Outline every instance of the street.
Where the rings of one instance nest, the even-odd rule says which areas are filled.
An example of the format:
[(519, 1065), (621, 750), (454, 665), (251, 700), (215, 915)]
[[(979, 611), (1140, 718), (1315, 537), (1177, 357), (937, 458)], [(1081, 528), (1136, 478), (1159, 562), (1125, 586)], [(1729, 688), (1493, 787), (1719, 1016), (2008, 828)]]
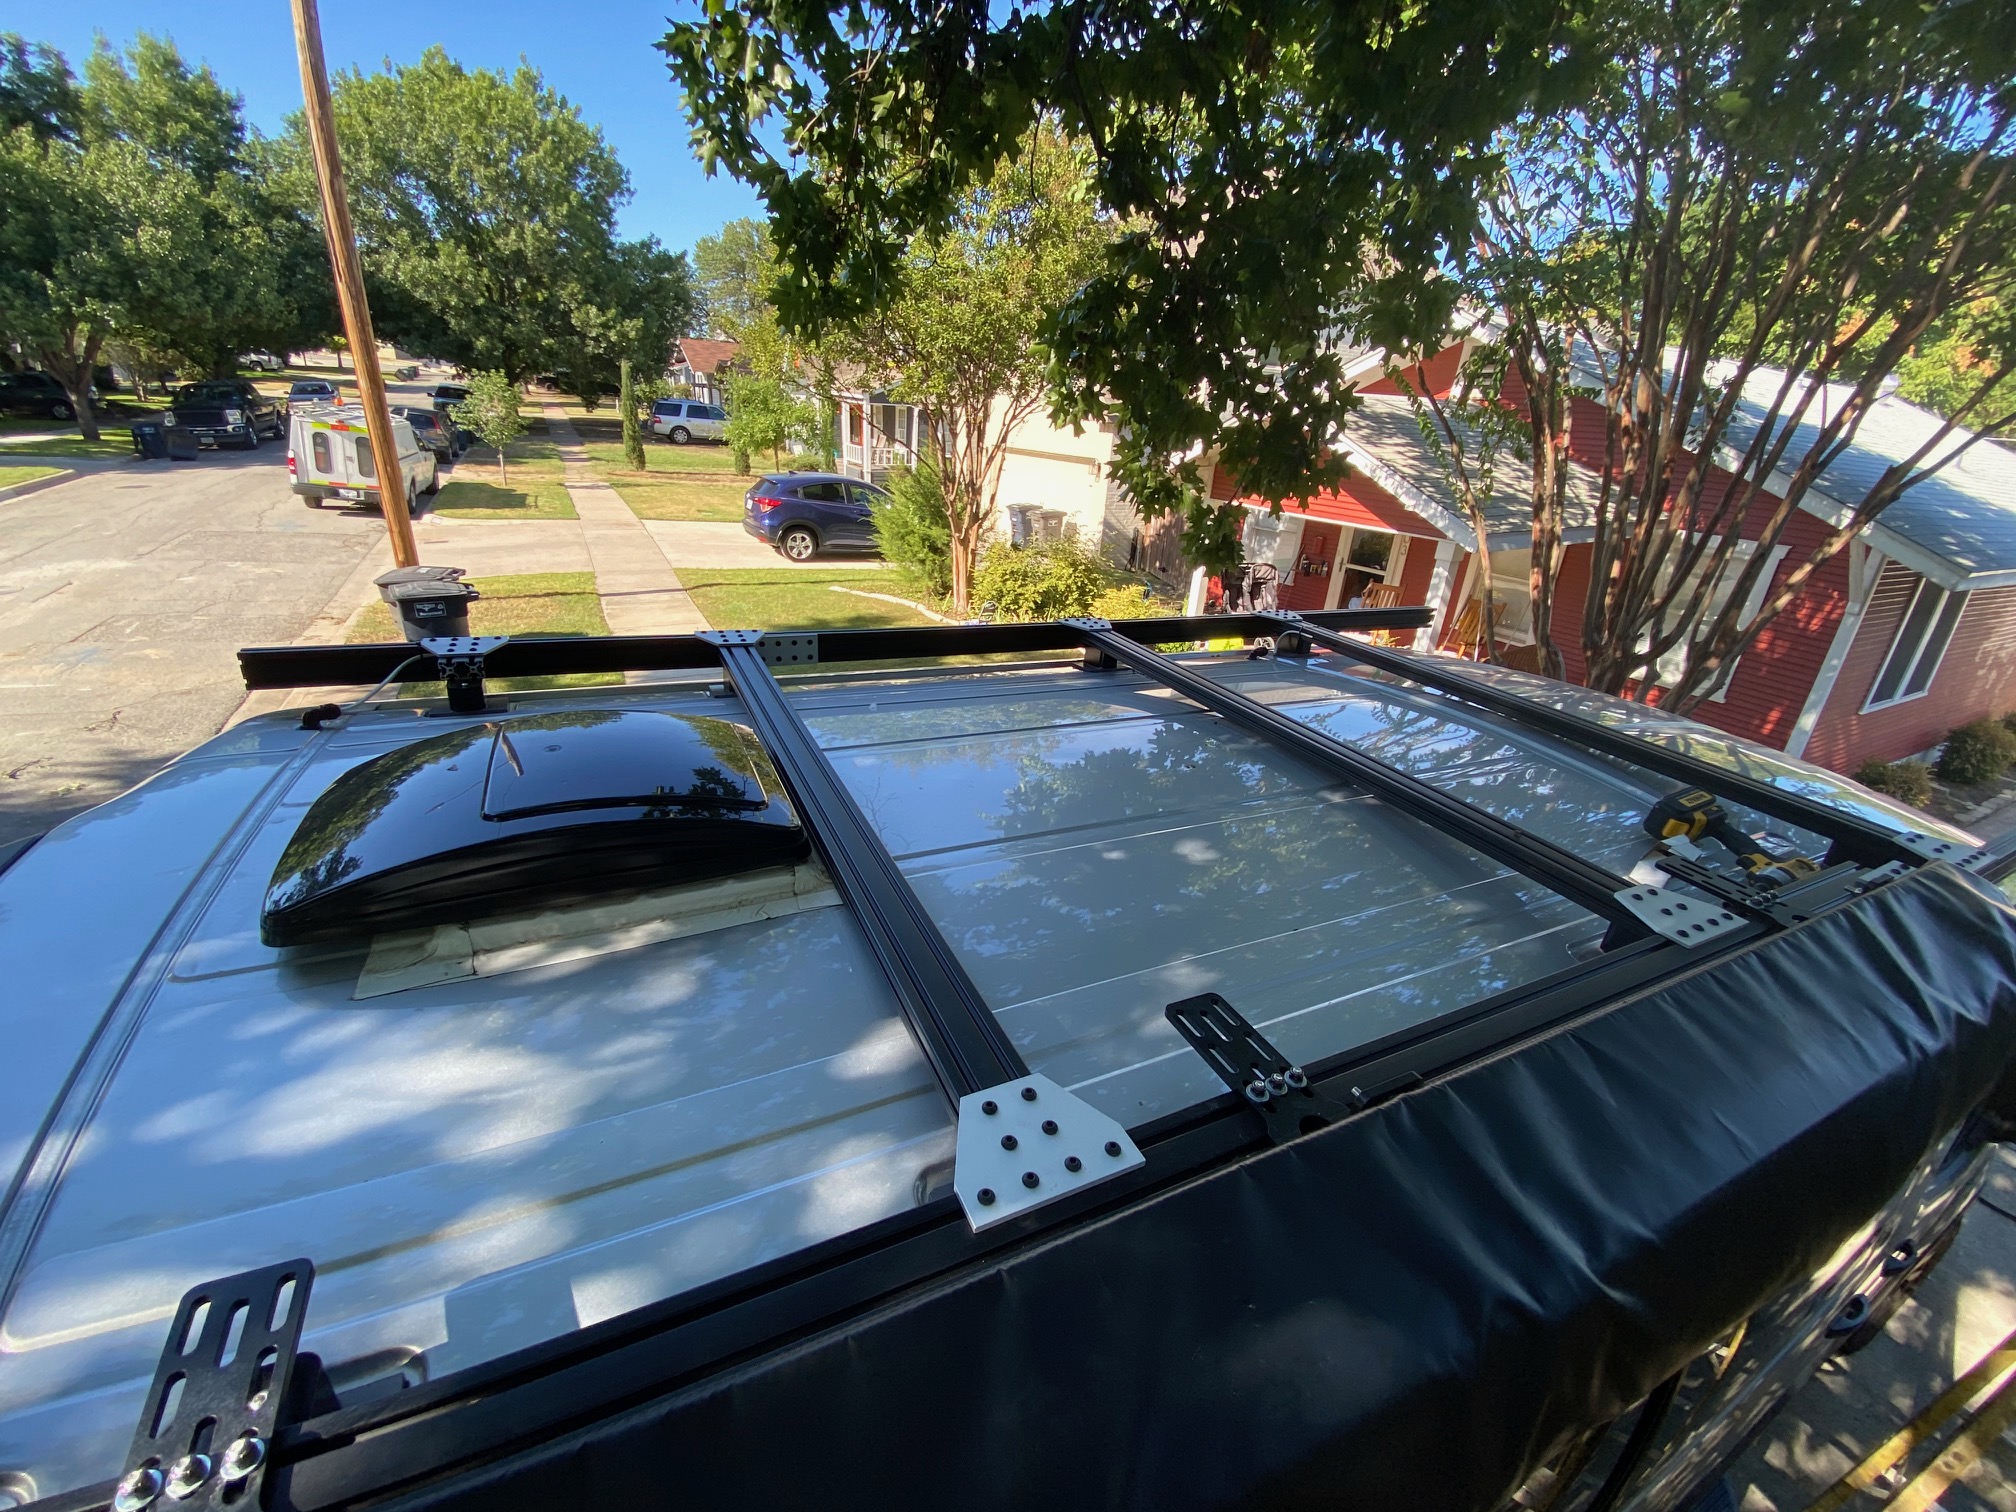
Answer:
[(304, 628), (383, 533), (375, 512), (307, 509), (287, 488), (284, 442), (270, 442), (256, 454), (205, 451), (198, 462), (155, 462), (117, 467), (0, 504), (0, 844), (33, 835), (119, 793), (214, 733), (245, 696), (234, 658), (240, 646), (290, 641)]

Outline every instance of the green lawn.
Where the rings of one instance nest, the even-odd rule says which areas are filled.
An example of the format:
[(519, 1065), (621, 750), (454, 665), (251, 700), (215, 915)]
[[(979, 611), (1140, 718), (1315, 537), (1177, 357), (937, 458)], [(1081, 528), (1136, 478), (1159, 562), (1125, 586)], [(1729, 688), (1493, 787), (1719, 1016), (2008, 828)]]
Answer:
[[(559, 480), (564, 474), (564, 466), (555, 441), (547, 434), (543, 417), (534, 417), (530, 422), (528, 433), (508, 445), (505, 451), (505, 461), (512, 475), (522, 471), (530, 476)], [(460, 460), (457, 466), (483, 471), (494, 477), (497, 464), (497, 455), (494, 449), (477, 443)]]
[(915, 599), (916, 594), (907, 575), (893, 570), (845, 569), (717, 569), (681, 567), (678, 576), (710, 623), (717, 628), (812, 630), (924, 625), (933, 621), (901, 605), (833, 590), (836, 586)]
[(549, 478), (529, 477), (521, 482), (515, 469), (510, 485), (497, 484), (493, 468), (488, 479), (458, 477), (444, 484), (432, 501), (430, 513), (458, 519), (568, 520), (579, 518), (572, 501), (562, 484)]
[(749, 485), (745, 479), (724, 482), (666, 478), (658, 475), (603, 469), (601, 474), (639, 518), (662, 520), (697, 521), (735, 521), (742, 518), (744, 496)]
[(11, 456), (52, 457), (129, 457), (133, 455), (131, 435), (123, 423), (101, 421), (101, 440), (88, 442), (73, 430), (52, 440), (25, 441), (12, 439), (0, 431), (0, 458)]
[(0, 465), (0, 490), (27, 483), (56, 474), (63, 469), (52, 467), (24, 465), (14, 466)]
[[(647, 436), (645, 440), (647, 471), (686, 475), (708, 475), (719, 480), (735, 479), (732, 454), (724, 445), (702, 443), (675, 446)], [(583, 433), (584, 449), (589, 459), (601, 469), (627, 470), (628, 465), (620, 439), (597, 439), (590, 433)], [(743, 478), (745, 488), (751, 479)]]
[[(501, 576), (469, 580), (482, 596), (470, 606), (470, 629), (475, 635), (609, 635), (592, 572), (574, 572)], [(379, 602), (370, 603), (351, 626), (346, 639), (352, 642), (381, 643), (403, 639), (391, 606)], [(621, 685), (625, 679), (619, 673), (496, 679), (489, 685), (503, 692), (563, 687)], [(440, 683), (405, 684), (402, 697), (442, 696)]]

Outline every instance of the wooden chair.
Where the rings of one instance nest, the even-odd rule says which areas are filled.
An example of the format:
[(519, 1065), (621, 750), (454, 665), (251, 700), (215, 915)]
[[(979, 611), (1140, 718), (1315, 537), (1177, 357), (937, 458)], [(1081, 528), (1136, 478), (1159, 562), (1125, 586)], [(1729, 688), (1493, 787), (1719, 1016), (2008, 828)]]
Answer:
[(1446, 643), (1453, 646), (1459, 656), (1473, 660), (1478, 658), (1482, 644), (1482, 600), (1473, 597), (1464, 604), (1446, 638)]
[[(1375, 583), (1367, 586), (1359, 596), (1360, 607), (1367, 609), (1381, 609), (1399, 607), (1401, 603), (1401, 589), (1397, 584)], [(1413, 631), (1372, 631), (1371, 638), (1374, 644), (1393, 647), (1412, 644)]]

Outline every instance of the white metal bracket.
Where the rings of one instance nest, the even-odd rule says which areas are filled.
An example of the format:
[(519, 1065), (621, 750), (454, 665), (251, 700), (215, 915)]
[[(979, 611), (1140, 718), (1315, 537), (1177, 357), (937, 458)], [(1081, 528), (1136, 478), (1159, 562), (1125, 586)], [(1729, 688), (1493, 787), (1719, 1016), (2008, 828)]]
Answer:
[(961, 1097), (958, 1110), (954, 1188), (972, 1230), (976, 1233), (1143, 1165), (1145, 1158), (1120, 1124), (1044, 1076), (1033, 1074)]
[(765, 665), (772, 668), (813, 665), (818, 662), (818, 635), (814, 633), (785, 633), (745, 630), (703, 631), (699, 638), (721, 647), (738, 646), (754, 647)]
[(1738, 915), (1703, 900), (1687, 898), (1670, 889), (1650, 887), (1630, 887), (1616, 891), (1614, 897), (1655, 933), (1688, 947), (1711, 943), (1744, 923)]
[(1984, 854), (1986, 847), (1973, 847), (1954, 841), (1916, 831), (1902, 831), (1894, 834), (1892, 838), (1898, 845), (1930, 860), (1941, 860), (1964, 867), (1977, 862)]

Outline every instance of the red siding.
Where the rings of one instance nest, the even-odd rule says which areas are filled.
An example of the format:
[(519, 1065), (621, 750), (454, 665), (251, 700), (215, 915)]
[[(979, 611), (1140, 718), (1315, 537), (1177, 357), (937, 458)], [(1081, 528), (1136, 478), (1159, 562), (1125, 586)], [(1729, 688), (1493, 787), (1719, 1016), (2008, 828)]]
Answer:
[(1431, 537), (1439, 541), (1445, 537), (1433, 524), (1413, 513), (1371, 479), (1353, 475), (1340, 483), (1334, 491), (1325, 491), (1290, 508), (1315, 517), (1409, 535)]
[(1941, 742), (1952, 728), (1985, 717), (1996, 717), (2016, 708), (2016, 586), (1970, 594), (1951, 642), (1926, 695), (1868, 713), (1860, 712), (1889, 651), (1919, 578), (1896, 562), (1885, 562), (1859, 630), (1804, 751), (1805, 758), (1845, 772), (1870, 759), (1896, 760), (1922, 752)]
[[(1459, 342), (1442, 350), (1423, 364), (1429, 389), (1437, 397), (1446, 397), (1453, 388), (1463, 356), (1464, 344)], [(1358, 385), (1358, 392), (1372, 394), (1400, 394), (1404, 389), (1390, 378), (1382, 377), (1374, 381)], [(1414, 366), (1410, 364), (1404, 370), (1410, 388), (1414, 387)]]
[(1401, 603), (1410, 606), (1424, 605), (1433, 574), (1435, 553), (1440, 541), (1416, 538), (1410, 541), (1406, 558), (1402, 565), (1400, 581)]

